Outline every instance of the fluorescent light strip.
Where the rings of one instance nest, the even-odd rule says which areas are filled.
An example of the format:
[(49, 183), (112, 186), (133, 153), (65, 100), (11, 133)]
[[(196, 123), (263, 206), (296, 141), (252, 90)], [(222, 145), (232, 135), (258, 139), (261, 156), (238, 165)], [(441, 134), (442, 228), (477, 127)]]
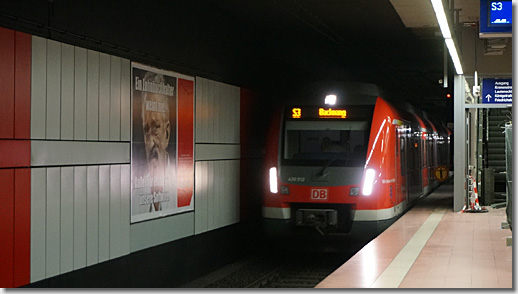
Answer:
[(446, 16), (442, 2), (442, 0), (431, 0), (432, 5), (436, 15), (442, 34), (444, 38), (450, 55), (454, 64), (456, 71), (458, 75), (462, 75), (463, 71), (459, 56), (457, 51), (451, 34)]
[(431, 0), (433, 8), (435, 12), (442, 34), (445, 39), (450, 39), (452, 38), (451, 34), (447, 20), (444, 10), (442, 2), (442, 0)]
[(445, 39), (446, 45), (447, 47), (455, 67), (456, 71), (458, 75), (462, 75), (463, 73), (462, 65), (461, 64), (453, 39)]

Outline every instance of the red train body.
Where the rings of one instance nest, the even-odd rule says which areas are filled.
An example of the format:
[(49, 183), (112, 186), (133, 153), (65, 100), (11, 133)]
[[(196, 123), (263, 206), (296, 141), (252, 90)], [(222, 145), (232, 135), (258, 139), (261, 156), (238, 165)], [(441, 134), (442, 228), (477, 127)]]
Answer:
[(376, 224), (393, 220), (406, 211), (416, 200), (432, 191), (439, 183), (434, 174), (437, 167), (442, 166), (449, 170), (450, 164), (449, 148), (451, 134), (446, 127), (433, 123), (425, 116), (409, 107), (397, 107), (373, 93), (357, 93), (343, 100), (338, 95), (339, 105), (324, 105), (324, 95), (315, 98), (318, 102), (302, 102), (284, 107), (277, 112), (270, 128), (265, 157), (266, 186), (263, 201), (263, 218), (268, 230), (273, 231), (305, 227), (315, 228), (322, 233), (347, 233), (353, 228), (360, 230), (367, 224)]

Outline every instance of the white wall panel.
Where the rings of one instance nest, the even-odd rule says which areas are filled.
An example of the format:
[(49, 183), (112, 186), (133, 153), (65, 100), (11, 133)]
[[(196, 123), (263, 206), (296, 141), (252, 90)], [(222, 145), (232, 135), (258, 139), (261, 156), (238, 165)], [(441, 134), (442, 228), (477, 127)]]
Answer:
[(36, 139), (45, 139), (46, 133), (46, 111), (42, 111), (46, 108), (46, 91), (47, 53), (47, 40), (39, 37), (34, 36), (32, 37), (31, 70), (31, 138)]
[(110, 82), (110, 71), (111, 65), (110, 56), (104, 53), (100, 53), (100, 60), (99, 83), (99, 140), (104, 141), (110, 140), (110, 89), (111, 91)]
[(110, 133), (110, 141), (120, 141), (121, 113), (121, 96), (120, 98), (121, 92), (121, 58), (113, 56), (110, 57), (111, 66), (110, 73)]
[(89, 266), (98, 263), (99, 257), (99, 166), (87, 166), (87, 225), (86, 264)]
[(86, 117), (87, 107), (87, 53), (86, 49), (75, 47), (75, 57), (74, 92), (74, 140), (86, 140), (86, 127), (87, 121)]
[(86, 166), (78, 166), (74, 168), (74, 270), (85, 267), (86, 265), (86, 254), (87, 250), (86, 247), (87, 225), (87, 181)]
[(73, 140), (74, 136), (74, 64), (74, 47), (67, 44), (61, 44), (61, 112), (60, 116), (61, 130), (61, 134), (60, 138), (63, 140)]
[(87, 50), (87, 140), (99, 140), (99, 52), (91, 50)]
[(99, 262), (109, 260), (110, 254), (110, 166), (105, 165), (99, 167)]
[(131, 65), (130, 61), (126, 59), (122, 59), (121, 62), (121, 141), (130, 141), (131, 137)]
[(61, 196), (60, 229), (60, 270), (62, 274), (73, 270), (74, 230), (74, 167), (62, 167), (60, 171), (61, 173)]
[(46, 199), (47, 183), (46, 179), (47, 175), (45, 168), (36, 168), (31, 170), (31, 266), (30, 270), (32, 282), (46, 278)]
[(47, 87), (46, 102), (47, 100), (46, 109), (46, 139), (60, 139), (60, 110), (61, 94), (60, 96), (61, 88), (61, 45), (59, 42), (48, 40), (47, 43)]

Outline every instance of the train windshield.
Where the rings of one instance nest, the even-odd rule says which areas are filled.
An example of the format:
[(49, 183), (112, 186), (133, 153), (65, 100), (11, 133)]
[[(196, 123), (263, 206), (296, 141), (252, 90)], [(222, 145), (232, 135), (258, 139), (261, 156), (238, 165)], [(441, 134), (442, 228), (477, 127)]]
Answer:
[(290, 120), (285, 123), (283, 154), (283, 163), (286, 165), (293, 165), (320, 166), (324, 165), (333, 166), (356, 167), (362, 166), (365, 164), (370, 128), (370, 121), (340, 121), (322, 120), (318, 121)]

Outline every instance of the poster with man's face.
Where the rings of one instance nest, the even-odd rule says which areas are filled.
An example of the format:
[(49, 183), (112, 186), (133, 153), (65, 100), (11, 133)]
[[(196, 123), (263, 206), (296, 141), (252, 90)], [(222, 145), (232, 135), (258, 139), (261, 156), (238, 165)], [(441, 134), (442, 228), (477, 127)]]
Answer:
[(136, 222), (178, 213), (184, 209), (178, 207), (177, 195), (177, 78), (172, 73), (134, 63), (132, 67), (132, 108), (131, 175), (131, 222)]

